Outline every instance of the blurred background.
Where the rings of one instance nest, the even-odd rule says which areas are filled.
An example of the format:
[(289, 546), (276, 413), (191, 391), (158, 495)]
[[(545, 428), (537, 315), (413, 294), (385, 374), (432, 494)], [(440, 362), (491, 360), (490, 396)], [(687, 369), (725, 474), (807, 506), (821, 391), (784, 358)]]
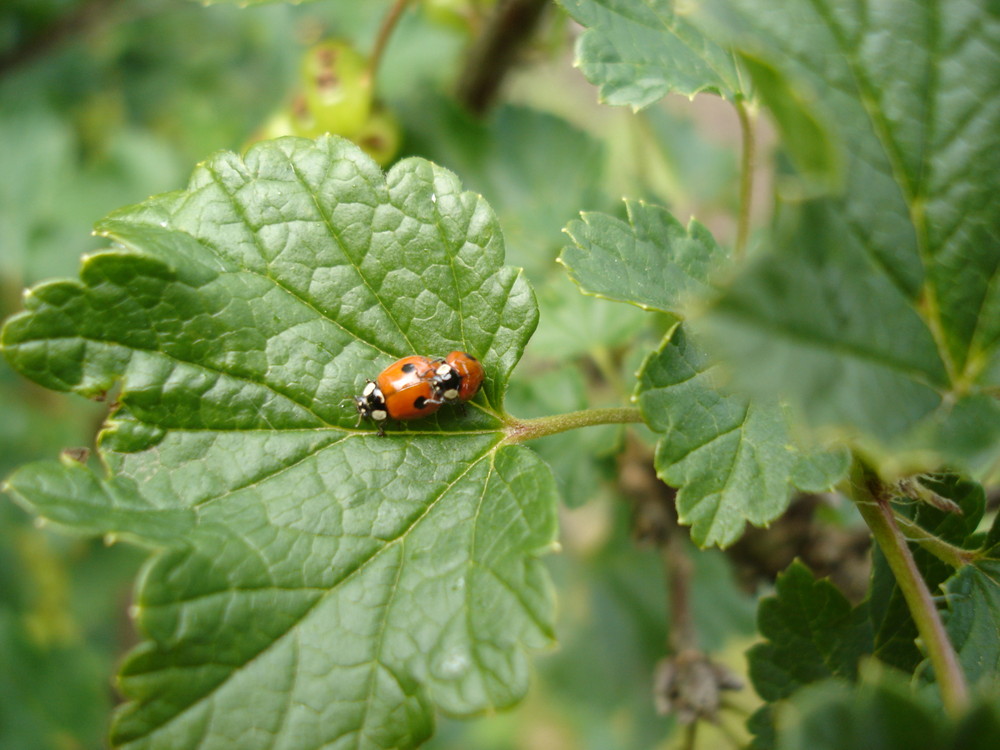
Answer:
[[(507, 409), (524, 417), (628, 402), (639, 362), (658, 342), (669, 322), (634, 308), (581, 296), (554, 261), (565, 241), (560, 229), (582, 209), (623, 214), (622, 196), (666, 204), (682, 219), (694, 213), (724, 242), (732, 236), (739, 134), (732, 108), (713, 97), (668, 100), (638, 114), (597, 104), (597, 93), (571, 65), (578, 28), (552, 3), (517, 43), (514, 62), (487, 103), (472, 106), (466, 91), (494, 13), (495, 0), (414, 0), (404, 11), (387, 43), (373, 84), (381, 130), (352, 133), (386, 165), (409, 154), (427, 157), (451, 169), (492, 204), (506, 233), (509, 263), (524, 267), (538, 294), (542, 320), (511, 385)], [(182, 188), (194, 165), (218, 149), (244, 150), (256, 137), (326, 130), (312, 97), (323, 83), (324, 47), (330, 40), (366, 59), (375, 47), (393, 0), (320, 0), (310, 3), (200, 4), (184, 0), (5, 0), (0, 8), (0, 316), (20, 310), (22, 289), (49, 277), (75, 276), (80, 255), (102, 246), (89, 230), (103, 214), (156, 193)], [(536, 677), (526, 702), (511, 712), (466, 722), (443, 718), (430, 748), (640, 749), (678, 745), (673, 720), (655, 714), (651, 692), (653, 669), (667, 651), (668, 613), (663, 555), (636, 519), (645, 516), (642, 478), (630, 487), (621, 477), (649, 472), (652, 438), (640, 431), (608, 427), (552, 436), (532, 446), (553, 466), (563, 494), (563, 553), (549, 558), (560, 599), (559, 649), (536, 659)], [(52, 534), (5, 498), (0, 501), (0, 748), (7, 750), (80, 750), (104, 747), (109, 714), (118, 699), (113, 682), (114, 666), (136, 639), (127, 616), (132, 583), (144, 554), (123, 544)], [(752, 637), (755, 594), (798, 548), (760, 543), (729, 554), (693, 551), (693, 611), (700, 644), (739, 672), (744, 669), (741, 653)], [(107, 407), (35, 387), (0, 363), (0, 477), (27, 461), (55, 458), (63, 448), (91, 447)], [(740, 724), (756, 700), (744, 690), (716, 733), (701, 732), (698, 746), (725, 747), (746, 736)]]

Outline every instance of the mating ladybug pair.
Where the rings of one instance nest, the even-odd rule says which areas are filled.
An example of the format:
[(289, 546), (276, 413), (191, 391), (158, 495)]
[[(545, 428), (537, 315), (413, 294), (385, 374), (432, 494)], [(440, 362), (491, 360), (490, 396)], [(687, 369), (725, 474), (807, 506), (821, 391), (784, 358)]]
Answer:
[(445, 403), (463, 403), (474, 397), (483, 382), (484, 372), (481, 364), (473, 355), (454, 350), (444, 358), (432, 359), (418, 355), (404, 357), (383, 370), (374, 381), (368, 381), (361, 394), (353, 398), (361, 419), (370, 419), (378, 425), (380, 435), (384, 434), (384, 424), (388, 419), (409, 420), (425, 417), (434, 413)]

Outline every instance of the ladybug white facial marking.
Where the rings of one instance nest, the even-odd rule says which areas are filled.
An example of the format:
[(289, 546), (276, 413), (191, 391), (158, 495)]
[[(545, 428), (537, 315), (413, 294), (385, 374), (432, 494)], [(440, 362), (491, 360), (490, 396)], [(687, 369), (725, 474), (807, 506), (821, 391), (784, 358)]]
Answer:
[(385, 406), (385, 400), (384, 395), (375, 382), (368, 381), (363, 390), (361, 395), (355, 397), (354, 401), (359, 415), (359, 422), (364, 419), (371, 419), (378, 422), (386, 420), (388, 415)]

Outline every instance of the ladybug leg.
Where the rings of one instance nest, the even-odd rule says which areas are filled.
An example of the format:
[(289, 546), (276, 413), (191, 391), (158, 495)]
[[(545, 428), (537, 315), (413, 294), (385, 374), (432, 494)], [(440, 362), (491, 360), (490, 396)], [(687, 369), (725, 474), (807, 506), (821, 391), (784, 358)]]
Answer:
[(378, 427), (377, 436), (380, 437), (386, 437), (385, 428), (385, 421), (383, 421), (378, 423)]

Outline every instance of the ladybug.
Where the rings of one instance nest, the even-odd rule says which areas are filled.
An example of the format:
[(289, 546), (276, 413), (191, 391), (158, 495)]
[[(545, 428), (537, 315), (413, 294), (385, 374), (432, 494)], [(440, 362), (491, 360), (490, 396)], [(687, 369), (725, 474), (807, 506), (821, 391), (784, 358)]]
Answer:
[(473, 398), (479, 390), (484, 379), (484, 371), (481, 363), (473, 356), (467, 353), (459, 351), (453, 351), (443, 359), (435, 360), (432, 364), (434, 368), (433, 380), (436, 392), (439, 398), (447, 403), (466, 402)]
[(435, 363), (426, 357), (414, 355), (398, 360), (383, 370), (374, 381), (368, 381), (360, 395), (353, 397), (360, 419), (370, 419), (379, 425), (379, 435), (384, 434), (384, 423), (387, 419), (410, 420), (429, 416), (438, 410), (443, 402), (436, 390), (434, 381)]

